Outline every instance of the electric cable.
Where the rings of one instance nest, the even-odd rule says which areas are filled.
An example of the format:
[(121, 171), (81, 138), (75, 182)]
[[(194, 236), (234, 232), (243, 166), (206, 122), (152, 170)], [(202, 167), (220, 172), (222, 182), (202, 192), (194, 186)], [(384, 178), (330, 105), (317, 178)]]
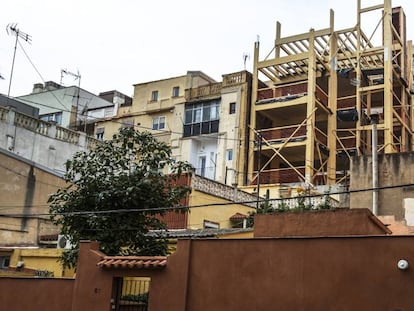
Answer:
[[(115, 214), (120, 213), (141, 212), (166, 211), (174, 211), (185, 210), (193, 208), (197, 208), (217, 206), (222, 206), (242, 204), (243, 205), (256, 204), (259, 200), (240, 201), (222, 202), (203, 204), (188, 206), (166, 207), (142, 208), (129, 208), (105, 210), (100, 210), (96, 211), (92, 210), (86, 211), (79, 211), (56, 213), (44, 213), (22, 214), (0, 214), (0, 217), (11, 217), (16, 218), (23, 217), (27, 218), (41, 216), (66, 216), (87, 215), (85, 216), (104, 214)], [(270, 199), (260, 198), (259, 202), (276, 201), (285, 201), (289, 199), (307, 198), (311, 198), (343, 194), (347, 194), (365, 192), (370, 192), (374, 191), (408, 187), (413, 187), (414, 183), (407, 184), (403, 184), (390, 186), (385, 186), (374, 188), (368, 188), (333, 192), (321, 194), (314, 194), (304, 195), (299, 197), (277, 198)]]

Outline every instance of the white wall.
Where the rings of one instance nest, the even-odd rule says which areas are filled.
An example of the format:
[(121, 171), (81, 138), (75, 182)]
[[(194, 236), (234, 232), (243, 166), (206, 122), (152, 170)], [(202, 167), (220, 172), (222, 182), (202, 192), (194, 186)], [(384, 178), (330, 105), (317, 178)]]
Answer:
[[(67, 160), (72, 158), (73, 154), (79, 151), (87, 150), (88, 146), (88, 141), (96, 142), (83, 133), (72, 131), (52, 125), (42, 121), (23, 116), (13, 111), (9, 111), (5, 114), (6, 118), (0, 119), (0, 147), (53, 170), (61, 172), (65, 172), (65, 164)], [(25, 124), (30, 126), (24, 127), (15, 125), (16, 115), (20, 118), (25, 118)], [(13, 139), (12, 148), (10, 148), (10, 137)], [(39, 130), (47, 128), (47, 130), (41, 131)], [(61, 139), (56, 139), (57, 136)], [(7, 110), (1, 110), (3, 112)]]

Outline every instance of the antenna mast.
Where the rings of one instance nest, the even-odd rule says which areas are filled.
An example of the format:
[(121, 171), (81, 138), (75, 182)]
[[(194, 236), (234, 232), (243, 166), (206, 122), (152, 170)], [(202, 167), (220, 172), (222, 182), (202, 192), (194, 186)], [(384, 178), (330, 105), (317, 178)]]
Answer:
[(13, 58), (12, 63), (9, 85), (7, 97), (8, 98), (10, 97), (10, 93), (12, 80), (14, 67), (16, 53), (18, 41), (19, 37), (30, 44), (32, 39), (30, 35), (21, 31), (17, 28), (17, 24), (16, 23), (14, 24), (8, 24), (6, 28), (6, 31), (8, 35), (15, 35), (16, 39), (15, 42)]
[(69, 75), (74, 77), (74, 80), (78, 80), (77, 94), (75, 95), (76, 97), (76, 107), (74, 124), (74, 129), (77, 130), (78, 121), (79, 113), (79, 106), (80, 92), (80, 88), (81, 76), (79, 70), (77, 70), (77, 73), (73, 73), (69, 71), (66, 69), (61, 69), (61, 77), (60, 84), (63, 85), (63, 76), (65, 75)]

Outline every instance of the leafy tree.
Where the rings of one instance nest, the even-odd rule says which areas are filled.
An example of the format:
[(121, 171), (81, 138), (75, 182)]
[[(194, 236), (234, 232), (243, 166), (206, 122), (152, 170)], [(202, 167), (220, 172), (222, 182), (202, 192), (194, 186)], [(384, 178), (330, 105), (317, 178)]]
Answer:
[[(166, 255), (167, 247), (165, 238), (153, 234), (148, 235), (149, 230), (165, 229), (164, 224), (157, 216), (162, 215), (168, 210), (179, 212), (186, 212), (185, 207), (180, 207), (180, 202), (190, 191), (189, 187), (177, 183), (182, 174), (191, 174), (192, 167), (186, 162), (174, 162), (171, 158), (171, 150), (168, 145), (155, 139), (149, 132), (140, 132), (127, 128), (122, 130), (109, 141), (104, 142), (91, 151), (76, 153), (72, 160), (67, 161), (65, 179), (69, 186), (60, 189), (49, 198), (51, 217), (54, 223), (61, 227), (61, 233), (68, 236), (72, 244), (72, 249), (65, 251), (61, 259), (65, 267), (75, 267), (80, 240), (96, 240), (100, 242), (101, 251), (109, 255)], [(168, 168), (169, 174), (162, 173)]]

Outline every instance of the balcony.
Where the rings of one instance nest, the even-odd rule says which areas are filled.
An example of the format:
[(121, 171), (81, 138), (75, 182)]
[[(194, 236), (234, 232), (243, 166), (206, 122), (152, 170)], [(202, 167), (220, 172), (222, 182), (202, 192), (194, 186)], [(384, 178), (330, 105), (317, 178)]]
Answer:
[(258, 133), (260, 133), (264, 139), (273, 144), (277, 144), (285, 142), (288, 138), (290, 142), (302, 141), (306, 139), (306, 125), (295, 124), (297, 125), (286, 126), (259, 130), (258, 129)]
[[(296, 167), (296, 171), (292, 168), (281, 168), (277, 169), (263, 170), (260, 174), (260, 184), (268, 184), (291, 183), (298, 183), (303, 181), (302, 177), (305, 173), (305, 167)], [(257, 185), (257, 178), (250, 183), (253, 185)], [(258, 172), (255, 171), (254, 173), (255, 177)]]
[(298, 83), (280, 86), (272, 88), (266, 88), (258, 90), (257, 99), (257, 104), (263, 104), (273, 102), (283, 102), (298, 98), (307, 95), (307, 81)]
[[(269, 88), (260, 89), (258, 92), (257, 100), (256, 104), (264, 104), (280, 102), (286, 102), (302, 97), (306, 96), (308, 91), (308, 82), (301, 82), (297, 83)], [(328, 96), (324, 90), (316, 84), (315, 95), (316, 99), (319, 104), (326, 108), (328, 107)]]
[[(56, 125), (49, 122), (44, 121), (10, 110), (6, 108), (0, 107), (0, 122), (6, 122), (13, 125), (17, 127), (23, 128), (32, 132), (45, 136), (72, 144), (77, 145), (86, 145), (89, 149), (97, 145), (95, 144), (102, 143), (91, 136), (87, 136), (83, 133), (78, 132), (65, 128)], [(84, 141), (81, 144), (80, 139), (81, 135)]]

